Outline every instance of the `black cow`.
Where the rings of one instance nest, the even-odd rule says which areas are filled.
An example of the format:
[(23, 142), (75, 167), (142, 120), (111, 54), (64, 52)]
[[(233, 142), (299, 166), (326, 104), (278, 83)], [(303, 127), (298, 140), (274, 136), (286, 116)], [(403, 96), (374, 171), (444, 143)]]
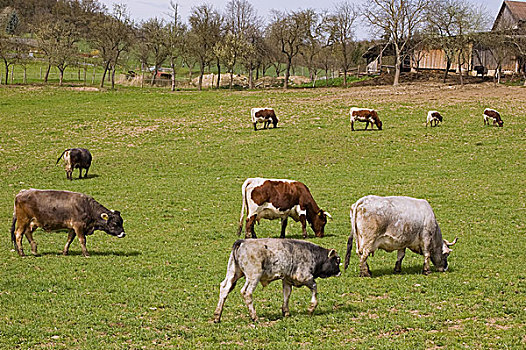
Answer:
[(86, 246), (86, 236), (93, 234), (95, 230), (100, 230), (119, 238), (124, 237), (123, 220), (118, 211), (108, 210), (91, 197), (81, 193), (65, 191), (28, 189), (20, 191), (15, 198), (13, 220), (11, 230), (11, 238), (19, 255), (24, 256), (22, 245), (22, 239), (24, 234), (30, 243), (32, 254), (37, 255), (37, 245), (31, 234), (39, 227), (47, 231), (52, 231), (64, 229), (69, 230), (68, 238), (62, 254), (67, 255), (70, 244), (76, 235), (80, 242), (83, 256), (89, 256)]
[(326, 249), (307, 241), (273, 238), (255, 239), (239, 240), (234, 243), (229, 260), (225, 279), (221, 282), (219, 300), (214, 315), (214, 322), (220, 322), (224, 303), (229, 293), (235, 286), (238, 279), (245, 276), (246, 280), (241, 292), (249, 311), (250, 316), (254, 322), (258, 319), (253, 305), (252, 294), (259, 281), (265, 287), (271, 282), (280, 278), (283, 282), (283, 293), (284, 299), (282, 310), (283, 316), (290, 316), (288, 302), (293, 286), (297, 287), (306, 286), (312, 291), (311, 303), (308, 310), (311, 315), (317, 306), (317, 286), (315, 281), (317, 277), (325, 278), (340, 275), (340, 259), (335, 250)]
[(84, 178), (86, 178), (92, 161), (92, 156), (90, 152), (86, 149), (82, 148), (70, 148), (72, 149), (67, 149), (61, 154), (57, 160), (56, 165), (59, 161), (63, 157), (65, 164), (65, 168), (67, 179), (72, 180), (72, 174), (74, 169), (77, 168), (79, 169), (79, 180), (82, 176), (82, 169), (86, 169), (85, 173)]

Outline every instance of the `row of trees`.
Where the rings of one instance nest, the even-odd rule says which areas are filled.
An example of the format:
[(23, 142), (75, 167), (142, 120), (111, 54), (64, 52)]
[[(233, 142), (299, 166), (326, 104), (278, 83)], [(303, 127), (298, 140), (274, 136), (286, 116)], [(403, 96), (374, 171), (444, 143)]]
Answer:
[[(249, 86), (254, 88), (255, 80), (272, 66), (277, 75), (284, 73), (284, 88), (288, 87), (291, 70), (300, 65), (307, 68), (313, 82), (320, 72), (338, 71), (342, 73), (346, 86), (348, 72), (358, 65), (364, 64), (362, 56), (369, 44), (355, 41), (355, 29), (361, 18), (385, 45), (391, 47), (395, 57), (395, 71), (394, 84), (398, 85), (402, 63), (410, 55), (416, 63), (423, 48), (435, 48), (444, 50), (447, 62), (446, 76), (454, 61), (461, 67), (464, 62), (468, 48), (476, 40), (483, 41), (500, 65), (509, 54), (524, 55), (525, 47), (515, 29), (491, 34), (480, 34), (486, 26), (488, 16), (465, 0), (372, 0), (360, 8), (346, 1), (338, 3), (329, 11), (316, 11), (309, 9), (287, 12), (273, 11), (268, 25), (259, 16), (248, 0), (230, 0), (222, 13), (207, 3), (194, 7), (186, 23), (180, 19), (178, 3), (170, 1), (169, 6), (170, 15), (168, 19), (153, 18), (139, 23), (132, 21), (125, 5), (116, 5), (110, 10), (95, 0), (16, 0), (6, 1), (0, 0), (0, 9), (7, 5), (0, 15), (0, 23), (5, 30), (0, 30), (0, 57), (4, 62), (6, 84), (10, 66), (17, 62), (24, 62), (30, 46), (35, 46), (47, 62), (48, 70), (54, 66), (59, 70), (61, 85), (66, 68), (79, 62), (80, 55), (97, 50), (103, 73), (101, 87), (109, 74), (113, 88), (117, 69), (125, 66), (131, 59), (140, 62), (143, 67), (153, 67), (150, 84), (155, 84), (158, 70), (168, 63), (174, 73), (179, 61), (188, 68), (190, 77), (195, 66), (200, 70), (198, 85), (201, 90), (205, 71), (213, 66), (218, 72), (217, 87), (223, 68), (229, 74), (231, 88), (235, 69), (242, 67), (248, 74)], [(172, 74), (172, 89), (175, 89), (175, 74)]]

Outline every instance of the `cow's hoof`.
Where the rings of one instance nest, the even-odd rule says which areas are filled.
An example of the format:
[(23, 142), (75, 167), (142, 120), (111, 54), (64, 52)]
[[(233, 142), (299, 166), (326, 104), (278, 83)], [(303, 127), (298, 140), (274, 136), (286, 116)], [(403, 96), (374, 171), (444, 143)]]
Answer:
[(429, 270), (423, 270), (423, 275), (427, 275), (426, 276), (430, 274), (432, 272)]
[(367, 271), (361, 271), (360, 273), (360, 277), (372, 277), (371, 273)]
[(288, 311), (282, 311), (283, 318), (284, 317), (290, 317), (290, 312)]
[(395, 274), (400, 274), (401, 273), (401, 269), (397, 268), (395, 268), (394, 271)]
[(220, 323), (220, 318), (215, 318), (213, 322), (216, 323)]

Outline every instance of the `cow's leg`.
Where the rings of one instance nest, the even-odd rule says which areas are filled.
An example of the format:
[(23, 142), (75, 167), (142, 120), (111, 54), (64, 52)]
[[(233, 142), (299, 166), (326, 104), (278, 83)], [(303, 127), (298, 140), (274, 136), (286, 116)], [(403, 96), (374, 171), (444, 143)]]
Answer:
[(306, 215), (300, 215), (299, 218), (300, 223), (301, 221), (302, 226), (303, 238), (307, 238), (307, 234), (306, 219)]
[(70, 180), (72, 180), (72, 171), (68, 170), (66, 170), (67, 179)]
[(256, 122), (253, 123), (254, 127), (254, 131), (257, 131), (256, 123), (257, 124)]
[(366, 249), (364, 249), (360, 257), (360, 277), (371, 277), (371, 273), (369, 267), (367, 263), (367, 259), (369, 255), (369, 251)]
[[(369, 125), (369, 121), (367, 119), (365, 129), (366, 131)], [(371, 124), (371, 128), (372, 130), (372, 126)]]
[(289, 307), (288, 305), (290, 296), (292, 289), (292, 285), (284, 280), (282, 280), (283, 288), (283, 297), (284, 299), (282, 307), (282, 313), (284, 317), (286, 317), (290, 316)]
[(397, 253), (397, 259), (394, 270), (395, 273), (400, 273), (401, 271), (402, 261), (405, 255), (405, 248), (401, 249), (399, 249)]
[(249, 237), (256, 238), (257, 238), (255, 233), (254, 228), (256, 217), (258, 215), (254, 215), (246, 219), (246, 223), (245, 228), (246, 232), (245, 233), (245, 238), (251, 238)]
[(430, 255), (429, 251), (424, 251), (423, 253), (424, 257), (423, 274), (425, 275), (429, 275), (430, 273), (430, 265), (429, 263), (430, 259)]
[(76, 229), (75, 232), (79, 240), (81, 247), (82, 251), (82, 255), (85, 257), (89, 257), (89, 254), (86, 247), (86, 237), (82, 231), (83, 230)]
[(354, 121), (351, 121), (351, 130), (354, 131), (355, 131), (354, 128)]
[(68, 236), (67, 241), (64, 247), (63, 254), (63, 255), (67, 255), (69, 250), (70, 245), (74, 239), (76, 234), (74, 230), (69, 230), (68, 232)]
[(79, 166), (78, 168), (79, 170), (79, 179), (83, 178), (82, 177), (82, 167)]
[(285, 238), (286, 229), (288, 220), (288, 217), (286, 217), (281, 219), (281, 233), (280, 238)]
[(259, 281), (259, 277), (257, 278), (249, 278), (247, 275), (246, 280), (246, 281), (244, 285), (241, 290), (241, 293), (244, 299), (249, 311), (250, 316), (253, 321), (257, 321), (257, 315), (253, 304), (253, 300), (252, 296), (255, 289), (256, 288)]
[(214, 313), (214, 322), (216, 323), (220, 322), (222, 312), (225, 301), (228, 295), (234, 288), (236, 284), (238, 279), (244, 275), (241, 270), (236, 268), (236, 266), (232, 256), (229, 259), (227, 271), (225, 279), (221, 282), (220, 287), (219, 300), (216, 309)]
[(313, 280), (306, 284), (309, 289), (310, 289), (312, 294), (311, 297), (311, 301), (310, 305), (308, 309), (310, 315), (312, 316), (313, 313), (316, 308), (318, 303), (317, 298), (317, 286), (315, 281)]
[(19, 226), (18, 226), (15, 232), (15, 243), (17, 251), (17, 252), (21, 257), (25, 256), (22, 245), (22, 240), (24, 233), (27, 228), (22, 225), (21, 225)]
[(87, 178), (89, 169), (89, 166), (88, 166), (85, 171), (84, 178)]
[(37, 244), (32, 235), (32, 234), (36, 228), (36, 226), (26, 229), (24, 233), (28, 240), (30, 244), (31, 248), (31, 252), (33, 255), (37, 255)]

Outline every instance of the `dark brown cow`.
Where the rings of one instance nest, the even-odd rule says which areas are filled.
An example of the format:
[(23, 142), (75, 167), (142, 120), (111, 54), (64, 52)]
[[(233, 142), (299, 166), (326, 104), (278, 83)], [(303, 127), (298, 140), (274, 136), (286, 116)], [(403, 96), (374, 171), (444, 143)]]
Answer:
[(264, 123), (264, 129), (268, 128), (271, 122), (272, 122), (274, 128), (276, 128), (278, 123), (278, 119), (273, 109), (271, 108), (251, 108), (251, 119), (254, 126), (254, 130), (257, 131), (256, 123)]
[(377, 126), (378, 130), (382, 130), (382, 123), (378, 116), (376, 111), (372, 109), (361, 108), (355, 107), (350, 108), (350, 114), (351, 130), (354, 131), (354, 121), (366, 122), (365, 131), (371, 123), (371, 130), (373, 124)]
[(293, 180), (254, 178), (248, 178), (244, 183), (242, 187), (243, 200), (238, 231), (239, 236), (243, 227), (243, 221), (245, 210), (247, 210), (246, 227), (245, 237), (257, 238), (253, 228), (256, 221), (259, 223), (260, 219), (281, 219), (281, 238), (284, 238), (287, 224), (288, 216), (292, 217), (296, 222), (300, 221), (302, 225), (303, 237), (307, 238), (306, 222), (309, 222), (314, 232), (317, 237), (323, 237), (325, 225), (330, 214), (319, 208), (307, 187), (303, 183)]
[(484, 125), (490, 125), (490, 120), (492, 120), (493, 124), (494, 125), (498, 124), (497, 125), (502, 128), (504, 123), (500, 115), (496, 110), (487, 108), (484, 110), (483, 116), (484, 120)]
[(124, 237), (123, 220), (118, 211), (109, 210), (100, 204), (91, 197), (81, 193), (65, 191), (28, 189), (20, 191), (15, 198), (13, 220), (11, 230), (11, 238), (19, 255), (24, 256), (22, 245), (23, 234), (27, 237), (31, 245), (32, 254), (37, 255), (37, 245), (31, 234), (39, 227), (47, 231), (52, 231), (64, 229), (69, 230), (68, 238), (62, 254), (67, 255), (69, 247), (76, 235), (79, 239), (83, 256), (89, 256), (86, 246), (86, 236), (93, 234), (95, 230), (100, 230), (119, 238)]
[(61, 154), (57, 160), (56, 165), (59, 161), (63, 157), (65, 165), (65, 169), (67, 177), (67, 179), (72, 180), (72, 174), (74, 169), (77, 168), (79, 169), (79, 180), (82, 176), (82, 169), (86, 169), (85, 173), (84, 178), (86, 178), (92, 161), (92, 156), (90, 152), (86, 149), (82, 148), (74, 148), (70, 149), (67, 149)]

